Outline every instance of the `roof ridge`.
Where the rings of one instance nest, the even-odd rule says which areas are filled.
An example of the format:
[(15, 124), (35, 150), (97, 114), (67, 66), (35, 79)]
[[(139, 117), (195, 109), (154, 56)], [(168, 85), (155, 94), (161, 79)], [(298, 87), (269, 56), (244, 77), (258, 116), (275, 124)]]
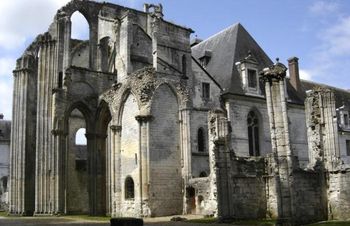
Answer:
[(300, 78), (301, 82), (305, 82), (310, 83), (316, 85), (318, 85), (326, 87), (337, 90), (345, 92), (350, 93), (350, 90), (348, 90), (341, 88), (333, 86), (318, 82), (309, 80), (301, 79)]
[(223, 34), (224, 33), (228, 32), (230, 30), (236, 29), (235, 28), (240, 26), (243, 27), (241, 24), (242, 23), (237, 22), (222, 30), (217, 33), (214, 34), (205, 39), (196, 45), (191, 48), (197, 48), (195, 47), (199, 46), (208, 41)]

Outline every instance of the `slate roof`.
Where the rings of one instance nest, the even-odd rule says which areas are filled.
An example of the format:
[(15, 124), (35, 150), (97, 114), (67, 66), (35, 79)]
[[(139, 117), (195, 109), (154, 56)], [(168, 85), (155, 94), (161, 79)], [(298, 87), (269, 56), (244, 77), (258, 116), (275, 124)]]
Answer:
[(338, 108), (344, 105), (350, 107), (350, 94), (349, 90), (346, 90), (330, 86), (323, 84), (318, 83), (310, 81), (303, 80), (301, 81), (304, 91), (310, 90), (316, 87), (322, 87), (327, 88), (333, 91), (334, 93), (335, 98), (335, 102), (336, 108)]
[[(192, 46), (192, 55), (198, 62), (201, 57), (205, 56), (209, 50), (211, 54), (211, 58), (205, 69), (205, 72), (218, 82), (223, 90), (223, 93), (229, 93), (243, 95), (245, 95), (241, 86), (242, 82), (235, 63), (241, 61), (247, 56), (249, 51), (258, 63), (258, 69), (260, 72), (263, 68), (273, 65), (272, 61), (263, 50), (241, 24), (238, 23), (231, 26), (201, 42)], [(306, 96), (304, 91), (320, 86), (328, 88), (334, 91), (337, 108), (345, 104), (345, 105), (350, 106), (350, 93), (349, 91), (309, 81), (302, 80), (302, 89), (298, 93), (289, 82), (289, 77), (287, 77), (286, 81), (288, 97), (291, 102), (299, 104), (303, 104)], [(260, 83), (261, 92), (264, 96), (264, 87), (262, 83)]]
[(258, 69), (261, 70), (266, 67), (271, 65), (273, 63), (262, 49), (240, 23), (237, 23), (192, 47), (192, 56), (198, 60), (205, 55), (205, 51), (211, 51), (211, 58), (205, 69), (218, 81), (218, 82), (224, 90), (226, 92), (241, 94), (243, 93), (240, 76), (235, 63), (242, 60), (247, 56), (249, 51), (255, 58), (259, 62)]

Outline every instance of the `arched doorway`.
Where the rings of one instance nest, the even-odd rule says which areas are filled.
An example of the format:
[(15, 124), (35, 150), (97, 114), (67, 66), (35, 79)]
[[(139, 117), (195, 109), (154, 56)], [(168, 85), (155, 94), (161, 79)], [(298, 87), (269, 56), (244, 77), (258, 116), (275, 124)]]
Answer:
[(88, 151), (87, 140), (85, 136), (86, 130), (86, 120), (82, 112), (76, 108), (71, 111), (71, 112), (67, 121), (67, 128), (68, 132), (67, 141), (67, 149), (65, 157), (66, 159), (66, 211), (67, 214), (85, 214), (89, 213), (89, 193), (88, 189), (89, 185), (88, 162)]
[(93, 166), (94, 180), (94, 184), (92, 187), (92, 193), (91, 195), (94, 200), (94, 206), (92, 207), (91, 214), (94, 215), (111, 215), (112, 204), (111, 177), (113, 176), (112, 163), (111, 159), (112, 155), (111, 151), (111, 131), (110, 126), (111, 116), (107, 102), (101, 102), (100, 106), (97, 112), (96, 129), (96, 148), (95, 148), (93, 160), (95, 159)]

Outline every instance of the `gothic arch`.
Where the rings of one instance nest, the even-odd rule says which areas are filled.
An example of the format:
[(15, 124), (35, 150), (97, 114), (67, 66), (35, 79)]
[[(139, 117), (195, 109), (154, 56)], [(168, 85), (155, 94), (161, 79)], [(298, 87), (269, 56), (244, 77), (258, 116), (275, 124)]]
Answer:
[(249, 110), (246, 117), (247, 129), (247, 133), (249, 153), (250, 156), (259, 156), (261, 155), (262, 133), (263, 132), (262, 125), (262, 118), (260, 113), (255, 107)]

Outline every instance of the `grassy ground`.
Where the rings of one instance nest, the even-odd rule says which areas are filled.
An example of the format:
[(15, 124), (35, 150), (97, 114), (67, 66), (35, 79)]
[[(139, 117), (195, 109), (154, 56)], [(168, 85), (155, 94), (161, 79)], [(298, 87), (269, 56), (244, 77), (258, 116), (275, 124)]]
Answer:
[[(231, 221), (225, 222), (233, 225), (243, 225), (260, 226), (274, 226), (276, 221), (274, 220), (235, 220)], [(184, 222), (193, 223), (205, 223), (210, 224), (217, 223), (219, 219), (215, 218), (203, 218), (201, 219), (195, 219), (186, 221)]]
[(327, 226), (348, 226), (350, 225), (350, 221), (329, 221), (325, 222), (321, 222), (307, 225), (308, 226), (324, 226), (322, 225)]

